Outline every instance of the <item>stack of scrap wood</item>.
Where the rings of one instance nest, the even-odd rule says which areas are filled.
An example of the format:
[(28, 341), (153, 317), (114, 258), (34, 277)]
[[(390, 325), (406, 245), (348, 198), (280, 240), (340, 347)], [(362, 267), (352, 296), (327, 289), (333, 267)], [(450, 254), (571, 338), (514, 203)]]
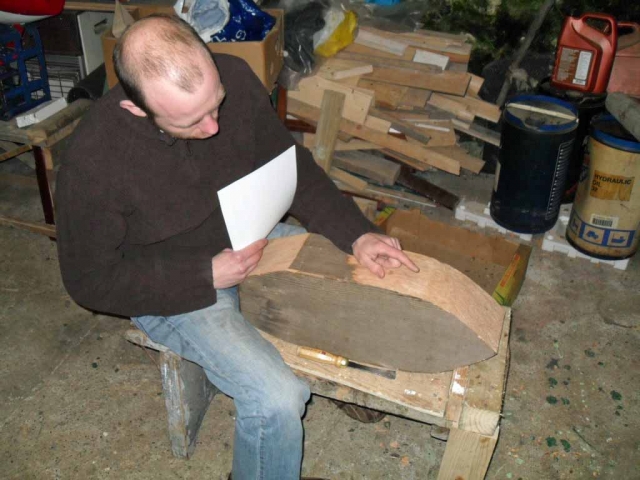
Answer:
[[(453, 198), (411, 173), (436, 168), (459, 176), (461, 168), (478, 174), (484, 163), (458, 146), (456, 132), (461, 132), (499, 146), (499, 137), (493, 132), (474, 123), (475, 117), (498, 123), (500, 116), (500, 107), (480, 99), (477, 95), (484, 79), (466, 72), (471, 48), (464, 36), (423, 30), (407, 33), (394, 33), (362, 26), (354, 43), (325, 62), (314, 75), (301, 80), (296, 91), (290, 90), (287, 96), (287, 114), (315, 127), (315, 133), (304, 133), (304, 142), (317, 160), (342, 189), (391, 204), (416, 206), (427, 198), (452, 208)], [(396, 183), (422, 194), (413, 196), (387, 188)], [(411, 201), (394, 201), (399, 196), (411, 196)], [(375, 149), (387, 158), (367, 152)]]

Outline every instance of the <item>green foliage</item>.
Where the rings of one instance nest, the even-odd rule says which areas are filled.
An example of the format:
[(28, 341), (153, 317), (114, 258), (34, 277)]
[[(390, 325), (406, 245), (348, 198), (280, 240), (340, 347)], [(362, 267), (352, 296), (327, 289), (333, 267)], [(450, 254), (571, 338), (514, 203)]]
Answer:
[[(473, 72), (480, 72), (483, 66), (495, 59), (511, 56), (518, 47), (544, 0), (503, 0), (494, 13), (491, 13), (490, 0), (434, 0), (429, 3), (423, 19), (426, 28), (455, 33), (470, 33), (474, 38), (474, 46), (469, 69)], [(631, 2), (627, 0), (558, 0), (549, 13), (530, 48), (530, 52), (549, 53), (555, 52), (557, 40), (564, 18), (568, 15), (579, 16), (588, 12), (598, 12), (611, 14), (619, 21), (632, 21), (640, 23), (640, 2)]]

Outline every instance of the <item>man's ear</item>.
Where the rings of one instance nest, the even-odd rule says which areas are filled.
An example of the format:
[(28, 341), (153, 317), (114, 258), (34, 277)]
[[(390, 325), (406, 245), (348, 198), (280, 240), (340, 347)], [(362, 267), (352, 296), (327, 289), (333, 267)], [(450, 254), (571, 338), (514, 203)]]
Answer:
[(130, 100), (121, 100), (119, 104), (121, 108), (127, 110), (134, 115), (140, 117), (147, 117), (147, 114), (141, 108), (136, 105)]

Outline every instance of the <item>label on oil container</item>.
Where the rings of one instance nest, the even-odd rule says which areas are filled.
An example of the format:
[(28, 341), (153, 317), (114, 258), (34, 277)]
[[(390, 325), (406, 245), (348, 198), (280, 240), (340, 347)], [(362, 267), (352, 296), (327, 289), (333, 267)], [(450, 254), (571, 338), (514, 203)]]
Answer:
[(596, 198), (603, 200), (608, 200), (629, 201), (633, 189), (635, 177), (629, 177), (610, 174), (595, 170), (591, 185), (590, 196)]
[(598, 246), (616, 248), (629, 248), (633, 243), (636, 234), (636, 230), (621, 230), (614, 228), (608, 228), (595, 225), (586, 222), (582, 220), (574, 209), (571, 214), (568, 228), (573, 232), (575, 236), (588, 243)]
[(608, 216), (597, 214), (592, 214), (590, 219), (590, 223), (598, 227), (613, 228), (617, 228), (619, 218), (617, 217)]
[(593, 53), (588, 51), (565, 47), (561, 47), (560, 59), (556, 76), (558, 81), (569, 81), (574, 84), (584, 86), (586, 83), (590, 68), (591, 62), (593, 57)]

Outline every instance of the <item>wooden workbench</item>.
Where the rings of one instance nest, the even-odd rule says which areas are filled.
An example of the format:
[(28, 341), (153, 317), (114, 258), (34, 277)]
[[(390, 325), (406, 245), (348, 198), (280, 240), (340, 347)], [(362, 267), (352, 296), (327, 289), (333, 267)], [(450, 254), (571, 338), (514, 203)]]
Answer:
[[(398, 371), (396, 380), (386, 379), (360, 370), (340, 368), (303, 359), (296, 355), (297, 346), (263, 333), (265, 337), (274, 344), (293, 371), (308, 382), (314, 394), (449, 429), (448, 441), (437, 480), (481, 480), (485, 477), (498, 437), (503, 397), (509, 361), (509, 338), (511, 310), (505, 306), (503, 328), (497, 355), (485, 361), (451, 371), (434, 374), (414, 373)], [(168, 412), (170, 438), (174, 455), (189, 458), (195, 447), (197, 431), (216, 389), (209, 383), (200, 367), (177, 356), (164, 347), (154, 343), (139, 330), (128, 330), (125, 337), (133, 343), (160, 351), (160, 359), (164, 394)]]
[(32, 148), (35, 161), (37, 183), (40, 194), (43, 209), (45, 224), (35, 224), (17, 219), (0, 216), (0, 224), (11, 225), (54, 237), (55, 233), (54, 206), (51, 185), (54, 163), (51, 148), (58, 142), (69, 135), (75, 128), (81, 117), (89, 108), (92, 102), (85, 99), (81, 99), (74, 102), (59, 112), (45, 120), (29, 127), (23, 128), (18, 128), (15, 119), (0, 123), (0, 140), (21, 144)]

